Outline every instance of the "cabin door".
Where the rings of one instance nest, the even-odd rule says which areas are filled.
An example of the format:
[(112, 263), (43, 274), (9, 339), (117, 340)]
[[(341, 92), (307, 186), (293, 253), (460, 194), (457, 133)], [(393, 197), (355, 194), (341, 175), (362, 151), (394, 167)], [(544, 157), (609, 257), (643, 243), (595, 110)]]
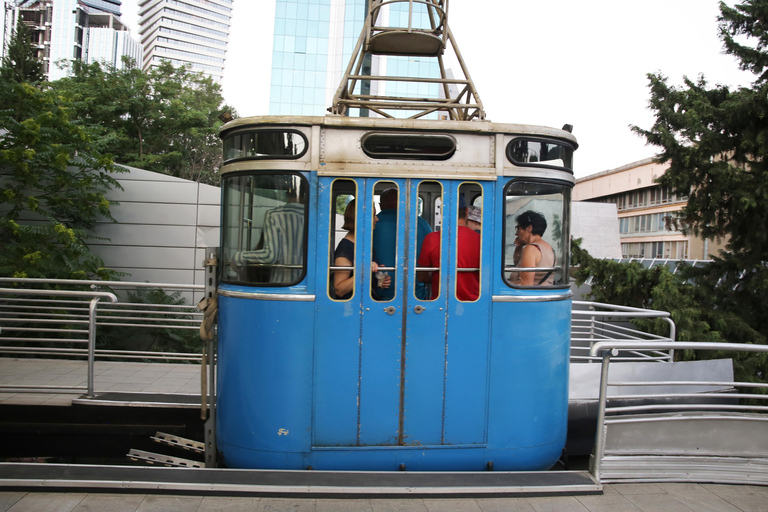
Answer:
[[(318, 210), (318, 269), (314, 381), (313, 442), (315, 447), (393, 445), (460, 445), (484, 443), (489, 342), (490, 280), (484, 260), (490, 261), (491, 212), (481, 207), (485, 196), (492, 205), (492, 191), (487, 184), (449, 180), (321, 178)], [(373, 260), (388, 275), (389, 287), (383, 289), (373, 271)], [(474, 205), (478, 207), (470, 216), (481, 221), (470, 226), (459, 210)], [(422, 256), (422, 266), (418, 268), (420, 252), (429, 250), (429, 256)], [(354, 223), (354, 238), (342, 227), (351, 228)]]

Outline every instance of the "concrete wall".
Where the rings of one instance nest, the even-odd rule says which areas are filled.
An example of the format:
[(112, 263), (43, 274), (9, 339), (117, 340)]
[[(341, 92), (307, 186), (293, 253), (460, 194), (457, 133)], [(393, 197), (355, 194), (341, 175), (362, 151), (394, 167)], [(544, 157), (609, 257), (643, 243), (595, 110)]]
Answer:
[(593, 258), (621, 258), (621, 241), (619, 233), (619, 223), (616, 205), (612, 203), (594, 203), (573, 201), (572, 206), (571, 234), (574, 239), (582, 238), (582, 248), (586, 249)]
[(670, 164), (658, 164), (654, 162), (652, 157), (644, 160), (628, 164), (624, 166), (578, 179), (572, 195), (573, 201), (584, 201), (594, 198), (607, 196), (649, 187), (656, 186), (654, 180), (665, 173)]

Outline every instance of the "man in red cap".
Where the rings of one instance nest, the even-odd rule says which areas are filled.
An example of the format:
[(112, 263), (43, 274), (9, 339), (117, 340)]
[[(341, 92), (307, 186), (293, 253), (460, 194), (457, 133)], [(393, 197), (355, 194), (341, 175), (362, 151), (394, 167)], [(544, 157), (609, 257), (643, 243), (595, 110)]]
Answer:
[[(458, 269), (467, 268), (480, 269), (480, 235), (467, 226), (467, 208), (463, 196), (459, 195), (459, 203), (457, 237), (457, 263)], [(479, 282), (479, 270), (472, 271), (458, 271), (456, 281), (456, 297), (462, 301), (474, 301), (478, 299), (480, 287)], [(417, 267), (440, 267), (440, 253), (441, 233), (437, 231), (427, 234), (424, 239), (417, 263)], [(439, 295), (440, 271), (423, 271), (417, 273), (417, 279), (422, 282), (431, 283), (431, 300), (437, 299)]]

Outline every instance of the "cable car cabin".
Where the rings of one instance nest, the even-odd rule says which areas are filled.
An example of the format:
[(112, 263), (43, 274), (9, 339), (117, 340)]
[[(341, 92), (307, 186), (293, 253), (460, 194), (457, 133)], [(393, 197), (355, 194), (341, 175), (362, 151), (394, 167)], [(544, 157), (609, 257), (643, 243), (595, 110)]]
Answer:
[(219, 314), (217, 442), (225, 466), (243, 468), (366, 470), (545, 470), (557, 462), (566, 442), (571, 301), (568, 276), (570, 195), (573, 184), (572, 155), (578, 143), (568, 131), (532, 126), (488, 123), (331, 117), (253, 117), (229, 122), (222, 131), (224, 149)]

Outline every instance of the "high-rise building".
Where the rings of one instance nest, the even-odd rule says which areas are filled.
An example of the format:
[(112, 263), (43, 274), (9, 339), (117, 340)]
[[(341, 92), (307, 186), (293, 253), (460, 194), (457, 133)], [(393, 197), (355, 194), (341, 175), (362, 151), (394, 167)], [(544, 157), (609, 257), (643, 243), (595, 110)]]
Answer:
[[(273, 53), (272, 60), (269, 113), (273, 115), (324, 115), (342, 79), (359, 38), (368, 12), (368, 0), (276, 0)], [(412, 76), (437, 78), (441, 75), (438, 63), (434, 58), (414, 56), (373, 55), (370, 64), (370, 71), (376, 74), (395, 76)], [(438, 84), (371, 83), (371, 94), (383, 94), (382, 88), (387, 87), (386, 95), (403, 97), (439, 95)], [(408, 1), (385, 6), (386, 22), (392, 25), (408, 25)], [(422, 9), (413, 13), (412, 23), (417, 26), (429, 26), (426, 10)], [(350, 109), (349, 115), (359, 116), (359, 109)], [(404, 110), (402, 116), (410, 114)]]
[(5, 35), (6, 41), (10, 36), (11, 30), (19, 19), (26, 23), (31, 30), (32, 44), (36, 47), (38, 58), (44, 63), (44, 70), (48, 80), (56, 80), (67, 75), (68, 70), (60, 65), (77, 59), (87, 62), (104, 62), (118, 68), (122, 66), (122, 56), (128, 56), (139, 62), (141, 55), (141, 49), (137, 42), (131, 38), (128, 28), (120, 22), (121, 10), (121, 0), (21, 0), (14, 2), (6, 1)]
[(233, 0), (139, 0), (140, 33), (143, 50), (143, 69), (147, 70), (165, 60), (177, 66), (190, 64), (193, 71), (199, 71), (218, 81), (223, 77), (231, 20)]

